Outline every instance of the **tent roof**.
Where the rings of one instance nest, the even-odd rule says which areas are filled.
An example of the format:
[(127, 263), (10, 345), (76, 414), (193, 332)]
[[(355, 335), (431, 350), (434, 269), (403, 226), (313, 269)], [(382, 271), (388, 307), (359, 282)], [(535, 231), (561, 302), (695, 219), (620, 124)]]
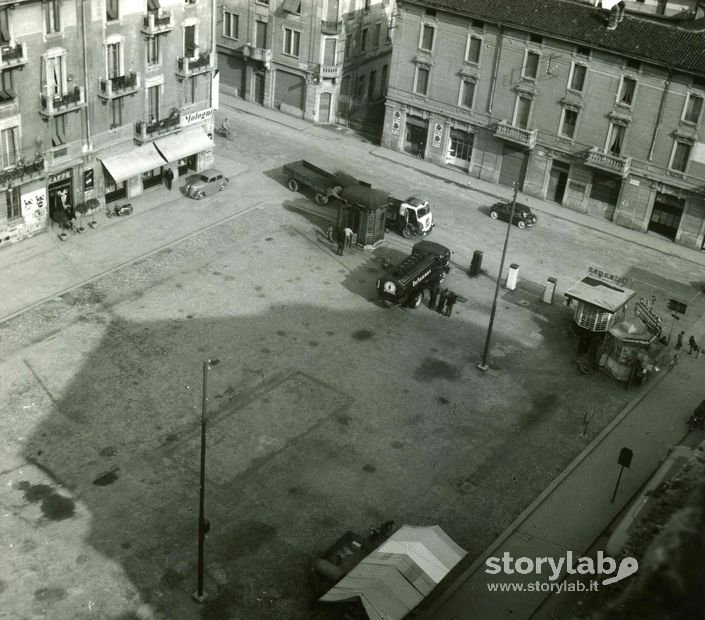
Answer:
[(428, 595), (438, 582), (465, 556), (466, 552), (450, 539), (439, 526), (419, 527), (405, 525), (386, 540), (381, 546), (366, 557), (319, 600), (326, 602), (339, 602), (360, 599), (370, 620), (401, 620)]

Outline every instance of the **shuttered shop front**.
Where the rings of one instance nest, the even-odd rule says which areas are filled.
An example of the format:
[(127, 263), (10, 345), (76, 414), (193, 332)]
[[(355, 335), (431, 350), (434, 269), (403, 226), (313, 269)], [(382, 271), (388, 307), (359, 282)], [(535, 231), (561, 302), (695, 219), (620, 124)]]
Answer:
[(305, 83), (303, 77), (284, 71), (276, 70), (275, 95), (275, 104), (283, 104), (303, 110), (304, 104), (304, 87)]

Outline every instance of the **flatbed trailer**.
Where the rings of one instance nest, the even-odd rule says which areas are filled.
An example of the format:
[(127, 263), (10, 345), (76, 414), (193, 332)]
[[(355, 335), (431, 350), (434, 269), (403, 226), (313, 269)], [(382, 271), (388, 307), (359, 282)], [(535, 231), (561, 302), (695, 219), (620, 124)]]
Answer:
[(288, 178), (287, 184), (289, 189), (294, 192), (300, 191), (301, 187), (307, 187), (311, 189), (315, 192), (315, 201), (322, 206), (328, 203), (330, 196), (338, 194), (344, 184), (343, 180), (339, 178), (336, 174), (328, 172), (305, 160), (300, 160), (283, 165), (283, 170)]

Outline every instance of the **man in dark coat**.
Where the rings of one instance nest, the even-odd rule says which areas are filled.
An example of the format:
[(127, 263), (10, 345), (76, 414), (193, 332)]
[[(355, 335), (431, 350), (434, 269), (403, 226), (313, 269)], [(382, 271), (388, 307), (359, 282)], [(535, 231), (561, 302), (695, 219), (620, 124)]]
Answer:
[(439, 291), (440, 285), (433, 283), (429, 290), (429, 309), (435, 309), (438, 295)]
[(338, 227), (336, 231), (337, 249), (337, 256), (344, 256), (345, 240), (345, 235), (342, 227)]
[(437, 312), (442, 314), (444, 311), (445, 304), (448, 293), (448, 289), (444, 287), (440, 292), (438, 300)]
[(174, 174), (173, 170), (169, 167), (168, 166), (164, 174), (165, 184), (168, 190), (172, 190), (172, 183), (174, 178)]
[(449, 292), (446, 299), (445, 311), (444, 312), (445, 316), (450, 317), (452, 313), (453, 306), (458, 301), (458, 296), (453, 292)]

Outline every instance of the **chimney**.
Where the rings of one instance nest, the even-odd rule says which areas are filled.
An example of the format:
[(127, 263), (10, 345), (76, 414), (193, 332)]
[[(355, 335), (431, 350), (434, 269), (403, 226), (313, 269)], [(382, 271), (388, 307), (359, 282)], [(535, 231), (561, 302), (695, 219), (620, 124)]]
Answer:
[(610, 10), (608, 21), (607, 30), (615, 30), (617, 26), (624, 18), (625, 4), (624, 0), (620, 0), (618, 3), (613, 6)]

